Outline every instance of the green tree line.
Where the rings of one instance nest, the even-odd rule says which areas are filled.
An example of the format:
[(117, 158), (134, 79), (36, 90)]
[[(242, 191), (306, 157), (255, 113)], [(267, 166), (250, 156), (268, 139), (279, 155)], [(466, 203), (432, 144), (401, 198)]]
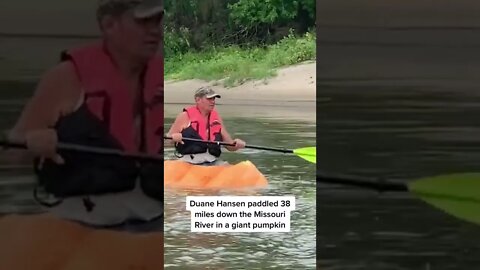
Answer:
[(214, 47), (227, 47), (231, 45), (245, 47), (255, 47), (273, 44), (281, 40), (292, 32), (301, 36), (315, 27), (315, 0), (165, 0), (165, 58), (194, 51), (200, 51)]

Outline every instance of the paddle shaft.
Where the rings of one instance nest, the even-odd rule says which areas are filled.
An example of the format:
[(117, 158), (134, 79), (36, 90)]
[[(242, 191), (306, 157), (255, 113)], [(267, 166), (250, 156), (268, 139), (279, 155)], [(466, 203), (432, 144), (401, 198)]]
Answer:
[(410, 191), (407, 185), (403, 183), (398, 183), (386, 181), (380, 178), (376, 179), (356, 177), (343, 176), (325, 175), (317, 174), (317, 182), (320, 182), (332, 184), (338, 184), (352, 186), (357, 187), (374, 190), (381, 192), (392, 191), (401, 192)]
[[(57, 150), (82, 153), (111, 156), (126, 158), (128, 158), (145, 161), (154, 161), (156, 162), (163, 161), (163, 157), (159, 156), (152, 155), (140, 153), (129, 153), (119, 150), (104, 148), (95, 147), (80, 145), (65, 143), (57, 143)], [(0, 146), (7, 148), (27, 149), (27, 145), (20, 143), (16, 143), (4, 141), (0, 141)]]
[[(245, 148), (248, 148), (262, 150), (272, 151), (284, 153), (294, 153), (294, 151), (290, 149), (278, 148), (260, 146), (250, 145), (246, 145)], [(189, 138), (182, 138), (182, 140), (188, 141), (197, 142), (215, 145), (230, 146), (235, 146), (235, 144), (231, 143), (212, 141), (207, 141), (199, 139)], [(170, 140), (173, 138), (165, 136), (164, 139), (168, 139)]]

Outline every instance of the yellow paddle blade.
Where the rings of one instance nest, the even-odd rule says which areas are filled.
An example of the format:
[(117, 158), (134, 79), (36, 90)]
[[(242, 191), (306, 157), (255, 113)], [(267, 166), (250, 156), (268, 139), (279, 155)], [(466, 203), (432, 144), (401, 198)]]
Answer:
[(480, 173), (461, 173), (423, 178), (412, 182), (408, 185), (411, 192), (426, 202), (451, 215), (464, 220), (475, 223), (480, 225)]
[(316, 147), (304, 147), (306, 148), (301, 148), (293, 150), (293, 153), (302, 158), (308, 161), (316, 164)]

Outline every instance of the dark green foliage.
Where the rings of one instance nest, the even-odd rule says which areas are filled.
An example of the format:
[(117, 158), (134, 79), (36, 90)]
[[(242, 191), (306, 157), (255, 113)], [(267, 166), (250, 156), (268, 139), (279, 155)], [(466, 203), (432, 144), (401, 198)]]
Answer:
[(165, 20), (165, 58), (166, 66), (165, 70), (167, 79), (184, 79), (197, 78), (207, 80), (225, 79), (224, 84), (229, 85), (237, 85), (247, 80), (265, 78), (275, 74), (275, 68), (315, 59), (315, 35), (312, 30), (315, 26), (315, 0), (165, 0), (166, 15)]
[(166, 15), (165, 22), (165, 53), (167, 58), (172, 54), (183, 53), (202, 50), (212, 46), (226, 46), (230, 45), (249, 46), (259, 46), (273, 44), (289, 34), (289, 30), (292, 29), (301, 36), (315, 26), (315, 0), (165, 0)]

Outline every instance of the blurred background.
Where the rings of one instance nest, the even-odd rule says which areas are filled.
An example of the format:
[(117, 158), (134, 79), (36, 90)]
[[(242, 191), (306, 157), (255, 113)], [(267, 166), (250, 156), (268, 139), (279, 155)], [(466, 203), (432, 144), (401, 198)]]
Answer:
[[(478, 74), (480, 70), (480, 20), (478, 16), (480, 3), (473, 1), (432, 1), (322, 0), (317, 3), (318, 52), (317, 79), (317, 140), (319, 147), (318, 169), (323, 173), (335, 173), (384, 178), (407, 182), (419, 177), (458, 172), (480, 171), (480, 82)], [(317, 258), (319, 269), (477, 269), (480, 265), (480, 230), (478, 226), (454, 218), (405, 193), (381, 193), (319, 183), (317, 187)]]

